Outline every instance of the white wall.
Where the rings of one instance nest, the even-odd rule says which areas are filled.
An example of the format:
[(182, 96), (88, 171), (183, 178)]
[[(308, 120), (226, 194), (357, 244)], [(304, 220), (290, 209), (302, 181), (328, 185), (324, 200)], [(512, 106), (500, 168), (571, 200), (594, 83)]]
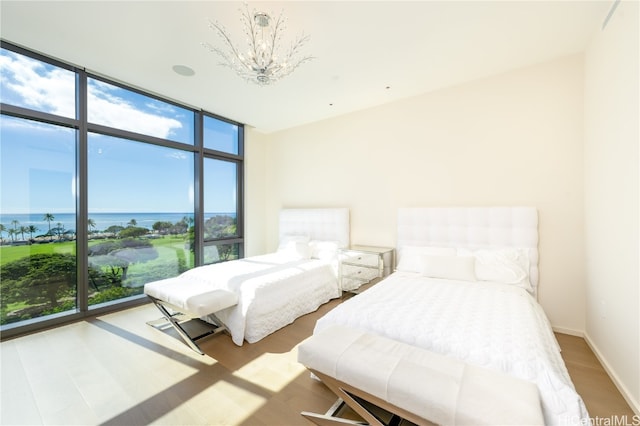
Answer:
[(245, 153), (244, 186), (245, 242), (245, 256), (264, 254), (266, 250), (266, 228), (267, 224), (265, 220), (266, 196), (265, 185), (266, 163), (266, 153), (268, 136), (260, 133), (246, 125), (245, 130), (245, 142), (244, 147)]
[(587, 294), (586, 317), (586, 338), (636, 412), (640, 415), (640, 326), (639, 225), (639, 104), (639, 49), (638, 2), (621, 2), (605, 30), (596, 34), (585, 55), (585, 202)]
[[(265, 251), (274, 250), (277, 244), (277, 216), (280, 209), (287, 207), (326, 207), (345, 206), (351, 209), (351, 243), (395, 246), (396, 212), (400, 206), (463, 206), (528, 205), (538, 208), (540, 220), (540, 301), (555, 328), (581, 333), (584, 329), (585, 314), (583, 160), (583, 55), (575, 55), (539, 65), (363, 111), (261, 137), (266, 144), (263, 188), (266, 194), (261, 220), (265, 236)], [(259, 218), (251, 212), (249, 220)]]

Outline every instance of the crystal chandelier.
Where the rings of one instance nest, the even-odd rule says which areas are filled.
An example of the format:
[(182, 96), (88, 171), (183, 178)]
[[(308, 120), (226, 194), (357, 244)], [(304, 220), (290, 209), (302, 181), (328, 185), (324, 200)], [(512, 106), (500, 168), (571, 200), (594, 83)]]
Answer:
[(248, 47), (245, 53), (239, 48), (234, 45), (226, 29), (220, 23), (209, 20), (209, 28), (216, 31), (218, 35), (224, 42), (225, 46), (224, 50), (207, 43), (201, 43), (204, 47), (217, 54), (224, 60), (220, 65), (226, 66), (232, 69), (242, 78), (260, 85), (267, 85), (277, 81), (290, 74), (303, 63), (312, 60), (311, 56), (299, 56), (299, 50), (309, 39), (308, 35), (301, 34), (291, 43), (288, 51), (282, 52), (282, 36), (286, 28), (285, 19), (281, 13), (275, 20), (267, 13), (254, 10), (251, 14), (245, 2), (245, 10), (239, 9)]

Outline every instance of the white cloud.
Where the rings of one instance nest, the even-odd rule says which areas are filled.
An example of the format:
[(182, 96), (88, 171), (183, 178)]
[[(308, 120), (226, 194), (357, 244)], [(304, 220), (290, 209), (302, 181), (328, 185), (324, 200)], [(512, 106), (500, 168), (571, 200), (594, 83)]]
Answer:
[(64, 69), (47, 67), (42, 62), (9, 52), (0, 58), (0, 66), (5, 81), (4, 86), (14, 92), (21, 98), (23, 106), (67, 117), (75, 117), (75, 74)]
[(90, 85), (88, 92), (88, 102), (90, 106), (89, 117), (89, 121), (103, 125), (128, 130), (161, 138), (168, 138), (173, 130), (181, 128), (182, 124), (178, 120), (149, 113), (138, 109), (133, 105), (121, 98), (112, 95), (96, 86)]
[[(5, 50), (0, 59), (0, 68), (3, 80), (2, 87), (10, 92), (3, 94), (4, 101), (66, 117), (75, 117), (75, 74), (67, 70), (47, 65), (39, 61)], [(182, 128), (182, 123), (174, 118), (164, 116), (141, 110), (120, 96), (111, 93), (114, 86), (93, 79), (88, 89), (90, 121), (99, 124), (132, 131), (161, 138), (168, 138), (174, 130)], [(157, 105), (154, 109), (163, 112)]]

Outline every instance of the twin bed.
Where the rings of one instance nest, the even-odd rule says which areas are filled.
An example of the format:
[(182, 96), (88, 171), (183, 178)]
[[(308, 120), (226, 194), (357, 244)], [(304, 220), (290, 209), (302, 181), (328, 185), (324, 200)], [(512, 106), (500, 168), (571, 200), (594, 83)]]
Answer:
[[(361, 294), (348, 299), (317, 321), (313, 336), (299, 347), (299, 360), (371, 424), (384, 424), (364, 407), (373, 404), (414, 423), (480, 424), (509, 423), (581, 424), (588, 421), (588, 413), (569, 377), (547, 317), (537, 302), (538, 268), (538, 218), (534, 208), (411, 208), (398, 210), (397, 261), (396, 272)], [(277, 253), (193, 269), (166, 284), (150, 283), (144, 289), (151, 298), (181, 309), (211, 289), (220, 290), (234, 302), (209, 319), (225, 324), (235, 343), (254, 342), (341, 294), (336, 277), (338, 248), (349, 246), (349, 217), (347, 209), (322, 209), (314, 210), (283, 210), (280, 219), (280, 246)], [(163, 295), (162, 287), (190, 282), (195, 292), (171, 301), (171, 291)], [(316, 424), (345, 424), (349, 421), (335, 418), (333, 412), (326, 415), (304, 414)]]
[[(220, 331), (228, 331), (234, 343), (240, 346), (245, 341), (253, 343), (292, 322), (300, 316), (313, 311), (331, 299), (340, 296), (337, 277), (337, 253), (339, 248), (347, 247), (349, 243), (349, 210), (345, 208), (330, 209), (284, 209), (279, 214), (279, 233), (280, 241), (278, 250), (272, 253), (194, 268), (176, 277), (145, 284), (144, 291), (191, 348), (202, 354), (195, 340)], [(189, 334), (183, 324), (194, 319), (201, 319), (216, 327), (200, 335), (193, 336)]]

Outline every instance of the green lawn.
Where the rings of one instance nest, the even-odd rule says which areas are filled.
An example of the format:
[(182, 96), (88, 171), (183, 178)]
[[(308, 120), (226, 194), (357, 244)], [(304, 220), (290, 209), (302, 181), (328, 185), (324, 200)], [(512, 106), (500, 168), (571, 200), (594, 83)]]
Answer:
[[(105, 302), (142, 293), (142, 287), (149, 282), (176, 276), (185, 271), (194, 267), (194, 256), (190, 249), (188, 240), (183, 236), (167, 236), (149, 240), (154, 249), (156, 257), (148, 256), (142, 261), (130, 263), (126, 271), (126, 275), (119, 287), (104, 287), (105, 282), (91, 281), (94, 285), (89, 288), (92, 293), (89, 304)], [(38, 254), (73, 254), (77, 251), (75, 241), (68, 242), (37, 244), (18, 246), (0, 246), (0, 265), (5, 265), (12, 262)], [(45, 303), (32, 304), (18, 299), (5, 304), (0, 314), (0, 323), (3, 324), (38, 317), (52, 313), (50, 303)], [(111, 265), (103, 263), (103, 266), (91, 265), (101, 269), (103, 273), (109, 273), (112, 269)], [(91, 240), (88, 245), (92, 245), (108, 242), (107, 240)], [(89, 257), (90, 264), (100, 261), (101, 256)], [(72, 305), (67, 306), (59, 304), (57, 309), (72, 309)], [(63, 302), (70, 297), (75, 300), (75, 296), (66, 295), (58, 301)]]
[(37, 244), (17, 246), (5, 245), (0, 246), (0, 265), (14, 261), (24, 257), (28, 257), (32, 255), (44, 253), (44, 254), (59, 253), (67, 254), (68, 253), (75, 253), (75, 249), (76, 245), (75, 241), (64, 241), (66, 242)]
[[(188, 244), (184, 236), (163, 236), (165, 237), (150, 240), (152, 244), (157, 250), (159, 255), (157, 259), (143, 263), (131, 265), (130, 273), (139, 273), (146, 269), (152, 268), (153, 269), (166, 265), (176, 264), (178, 258), (182, 257), (189, 268), (193, 266), (193, 255), (188, 248)], [(40, 253), (49, 254), (55, 253), (72, 254), (76, 251), (76, 241), (66, 241), (64, 242), (54, 242), (50, 243), (15, 246), (6, 245), (0, 246), (0, 265)], [(90, 246), (107, 241), (105, 240), (93, 240), (89, 242)]]

